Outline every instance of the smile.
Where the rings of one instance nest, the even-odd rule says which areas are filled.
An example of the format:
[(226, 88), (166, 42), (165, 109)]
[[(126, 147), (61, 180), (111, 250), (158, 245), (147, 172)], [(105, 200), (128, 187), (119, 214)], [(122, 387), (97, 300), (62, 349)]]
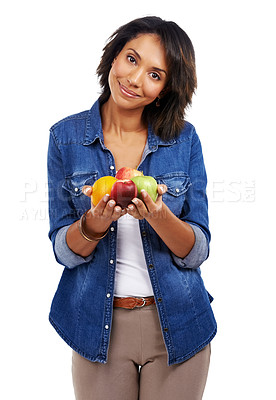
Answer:
[(130, 98), (138, 98), (141, 96), (136, 93), (130, 90), (119, 82), (119, 85), (121, 93), (126, 96)]

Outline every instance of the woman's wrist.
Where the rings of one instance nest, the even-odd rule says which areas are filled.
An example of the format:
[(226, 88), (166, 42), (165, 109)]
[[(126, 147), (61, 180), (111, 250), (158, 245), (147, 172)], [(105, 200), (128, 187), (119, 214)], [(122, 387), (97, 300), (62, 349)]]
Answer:
[(92, 230), (87, 227), (87, 216), (89, 216), (89, 214), (90, 210), (87, 210), (81, 217), (79, 221), (78, 228), (79, 226), (79, 231), (82, 237), (89, 242), (97, 242), (104, 238), (107, 234), (109, 230), (109, 226), (104, 232), (97, 233), (90, 231)]

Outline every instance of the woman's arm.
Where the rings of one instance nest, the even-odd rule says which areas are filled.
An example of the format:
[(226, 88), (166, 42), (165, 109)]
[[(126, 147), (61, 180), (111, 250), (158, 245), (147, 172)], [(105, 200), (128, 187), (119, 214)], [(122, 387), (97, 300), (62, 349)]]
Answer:
[(98, 243), (98, 241), (94, 241), (90, 242), (83, 237), (80, 233), (78, 225), (79, 225), (79, 221), (75, 221), (69, 228), (66, 235), (66, 241), (68, 246), (75, 254), (80, 255), (80, 256), (85, 258), (89, 256), (93, 251), (96, 247)]
[[(49, 215), (50, 225), (49, 238), (51, 239), (55, 256), (58, 262), (69, 268), (73, 268), (82, 263), (86, 262), (85, 258), (91, 254), (97, 245), (98, 241), (90, 242), (81, 235), (79, 228), (78, 214), (72, 205), (70, 193), (62, 188), (62, 184), (64, 181), (64, 168), (61, 153), (55, 138), (52, 128), (50, 132), (47, 166), (48, 170), (49, 202)], [(99, 203), (95, 208), (91, 203), (91, 209), (87, 215), (83, 228), (87, 235), (98, 236), (107, 230), (112, 221), (116, 220), (125, 213), (114, 201), (110, 201), (107, 194)], [(91, 197), (92, 191), (92, 186), (85, 186), (83, 189), (84, 194)]]
[[(174, 255), (183, 259), (190, 253), (193, 248), (199, 253), (199, 249), (202, 253), (201, 256), (206, 255), (205, 259), (207, 258), (209, 249), (210, 233), (208, 227), (208, 205), (206, 193), (207, 178), (203, 158), (201, 144), (198, 136), (194, 130), (191, 146), (191, 150), (189, 168), (189, 176), (192, 184), (185, 196), (185, 200), (183, 204), (182, 216), (179, 218), (174, 215), (162, 200), (162, 188), (164, 194), (166, 190), (165, 185), (158, 185), (158, 198), (155, 204), (148, 194), (144, 191), (143, 201), (135, 198), (133, 202), (135, 205), (128, 207), (128, 212), (136, 218), (145, 218), (165, 243)], [(200, 250), (198, 246), (200, 243), (204, 244), (204, 251)], [(199, 266), (202, 262), (202, 256), (195, 265)], [(194, 233), (193, 225), (198, 227)], [(198, 232), (201, 229), (199, 238)]]
[(176, 217), (167, 206), (163, 202), (161, 212), (154, 216), (149, 215), (146, 219), (152, 227), (168, 247), (177, 257), (183, 258), (187, 256), (190, 252), (194, 245), (195, 241), (195, 237), (194, 232), (190, 225)]
[(137, 219), (145, 218), (152, 227), (172, 252), (177, 256), (183, 258), (187, 256), (193, 247), (195, 242), (195, 237), (194, 232), (190, 225), (175, 216), (162, 200), (162, 194), (165, 193), (166, 189), (165, 185), (158, 185), (158, 197), (156, 202), (154, 203), (146, 191), (142, 191), (143, 201), (136, 199), (132, 200), (136, 207), (132, 205), (128, 206), (128, 213)]
[[(101, 237), (109, 227), (111, 223), (119, 218), (126, 213), (126, 210), (122, 210), (121, 207), (117, 206), (114, 200), (109, 200), (109, 195), (106, 194), (97, 205), (95, 208), (91, 203), (91, 208), (87, 214), (82, 226), (83, 226), (83, 230), (88, 237)], [(79, 227), (79, 220), (71, 225), (67, 231), (66, 240), (68, 247), (75, 253), (83, 257), (89, 256), (97, 246), (98, 241), (94, 241), (90, 242), (81, 235)], [(92, 188), (88, 186), (83, 188), (84, 194), (90, 197), (92, 193)]]

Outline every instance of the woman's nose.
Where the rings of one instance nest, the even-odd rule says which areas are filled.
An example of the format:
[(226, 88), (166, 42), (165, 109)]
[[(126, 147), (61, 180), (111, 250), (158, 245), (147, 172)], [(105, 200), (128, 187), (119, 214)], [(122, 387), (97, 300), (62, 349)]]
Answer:
[(143, 73), (142, 69), (137, 68), (134, 72), (133, 70), (131, 74), (130, 73), (127, 79), (130, 85), (132, 85), (136, 87), (140, 87), (142, 82), (142, 77)]

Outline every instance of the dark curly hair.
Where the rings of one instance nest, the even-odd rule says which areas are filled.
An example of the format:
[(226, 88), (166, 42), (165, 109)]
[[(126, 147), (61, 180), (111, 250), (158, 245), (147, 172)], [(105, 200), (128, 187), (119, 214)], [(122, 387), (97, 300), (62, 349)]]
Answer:
[(166, 141), (178, 136), (184, 126), (185, 110), (191, 104), (193, 94), (197, 86), (197, 81), (195, 63), (195, 55), (192, 43), (188, 36), (176, 23), (153, 16), (149, 16), (134, 20), (120, 27), (112, 34), (103, 50), (103, 54), (99, 65), (97, 69), (97, 73), (102, 90), (102, 92), (99, 100), (101, 105), (107, 101), (111, 94), (108, 82), (108, 78), (112, 62), (120, 52), (127, 42), (142, 34), (154, 34), (158, 35), (165, 50), (168, 67), (168, 80), (164, 91), (164, 95), (160, 101), (160, 106), (156, 107), (155, 101), (146, 106), (143, 111), (142, 118), (145, 123), (150, 123), (156, 135)]

